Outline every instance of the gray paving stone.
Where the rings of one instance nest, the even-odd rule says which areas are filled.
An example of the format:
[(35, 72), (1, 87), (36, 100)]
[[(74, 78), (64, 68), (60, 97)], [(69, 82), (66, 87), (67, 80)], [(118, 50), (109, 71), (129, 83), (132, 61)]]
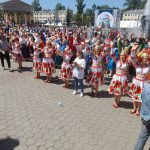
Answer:
[[(140, 132), (141, 124), (140, 118), (129, 114), (130, 108), (126, 106), (132, 106), (132, 100), (127, 97), (122, 97), (122, 107), (118, 109), (113, 109), (112, 106), (113, 98), (107, 94), (107, 90), (108, 86), (104, 85), (99, 89), (102, 91), (99, 98), (92, 98), (87, 95), (81, 99), (79, 98), (79, 94), (75, 96), (72, 95), (72, 89), (66, 89), (62, 88), (59, 82), (54, 82), (50, 84), (44, 84), (42, 80), (33, 80), (34, 74), (29, 71), (24, 71), (21, 73), (15, 71), (11, 73), (7, 71), (0, 71), (1, 78), (0, 83), (0, 139), (6, 139), (8, 136), (13, 139), (17, 139), (19, 143), (18, 147), (15, 147), (14, 150), (85, 150), (132, 150), (136, 142), (138, 136)], [(22, 64), (26, 67), (32, 67), (31, 63), (26, 62)], [(150, 147), (150, 139), (145, 146), (146, 150)], [(62, 102), (64, 104), (63, 108), (58, 106), (58, 102)], [(90, 92), (90, 88), (86, 88), (84, 93)], [(12, 63), (13, 68), (16, 68), (16, 64)], [(57, 75), (59, 70), (57, 72), (54, 77)]]

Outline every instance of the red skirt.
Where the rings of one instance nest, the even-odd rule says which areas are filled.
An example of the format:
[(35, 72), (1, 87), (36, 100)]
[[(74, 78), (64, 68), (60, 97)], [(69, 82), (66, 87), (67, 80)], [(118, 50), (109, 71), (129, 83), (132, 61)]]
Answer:
[(68, 80), (72, 78), (72, 68), (67, 68), (63, 67), (61, 70), (60, 74), (60, 78), (63, 80)]
[(42, 67), (42, 72), (46, 74), (51, 74), (55, 72), (55, 67), (54, 62), (50, 62), (46, 63), (48, 62), (44, 62), (43, 61), (42, 65), (41, 69)]

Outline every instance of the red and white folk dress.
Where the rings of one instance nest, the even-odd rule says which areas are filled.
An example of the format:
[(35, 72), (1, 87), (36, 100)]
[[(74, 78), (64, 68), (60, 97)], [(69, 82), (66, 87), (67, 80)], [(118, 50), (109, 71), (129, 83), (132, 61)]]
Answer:
[(63, 62), (61, 68), (60, 74), (60, 78), (63, 80), (68, 80), (72, 78), (72, 67), (70, 63), (70, 61), (73, 55), (72, 52), (64, 52), (63, 56), (62, 54), (63, 58)]
[(146, 77), (150, 70), (150, 68), (148, 66), (144, 68), (141, 67), (141, 66), (137, 66), (139, 67), (136, 67), (136, 77), (134, 78), (130, 87), (129, 94), (129, 96), (131, 96), (133, 100), (137, 102), (141, 102), (141, 94), (146, 83)]
[(120, 95), (124, 95), (124, 94), (128, 93), (129, 88), (127, 78), (126, 74), (127, 76), (127, 71), (128, 67), (127, 63), (123, 63), (119, 61), (116, 66), (116, 74), (114, 75), (112, 80), (109, 86), (108, 90), (110, 94)]
[(34, 46), (33, 60), (33, 69), (35, 72), (39, 72), (40, 74), (41, 70), (41, 62), (42, 64), (41, 59), (39, 56), (41, 52), (38, 47)]
[(55, 71), (55, 67), (54, 60), (52, 58), (53, 53), (53, 49), (51, 48), (45, 47), (44, 50), (44, 56), (42, 62), (42, 72), (46, 74), (53, 74)]
[(90, 67), (89, 80), (89, 84), (93, 86), (100, 85), (102, 84), (102, 56), (101, 55), (99, 56), (93, 56), (92, 61), (92, 66)]
[(18, 62), (23, 62), (24, 60), (21, 49), (20, 45), (18, 41), (16, 41), (12, 46), (12, 57), (13, 61)]

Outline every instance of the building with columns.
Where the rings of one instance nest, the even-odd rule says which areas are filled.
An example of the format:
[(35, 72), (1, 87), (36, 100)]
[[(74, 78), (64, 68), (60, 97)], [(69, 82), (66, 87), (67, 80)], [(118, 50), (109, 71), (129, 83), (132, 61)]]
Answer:
[(0, 4), (0, 9), (2, 16), (3, 14), (4, 20), (5, 22), (9, 22), (19, 24), (31, 24), (31, 22), (33, 18), (33, 7), (30, 5), (26, 3), (21, 1), (22, 0), (11, 0), (1, 3)]
[[(34, 11), (33, 14), (33, 19), (35, 23), (44, 23), (48, 22), (52, 23), (57, 22), (62, 22), (60, 23), (66, 22), (67, 10), (63, 10), (55, 11), (49, 10), (47, 11)], [(69, 10), (70, 14), (70, 18), (72, 21), (73, 15), (73, 10)]]

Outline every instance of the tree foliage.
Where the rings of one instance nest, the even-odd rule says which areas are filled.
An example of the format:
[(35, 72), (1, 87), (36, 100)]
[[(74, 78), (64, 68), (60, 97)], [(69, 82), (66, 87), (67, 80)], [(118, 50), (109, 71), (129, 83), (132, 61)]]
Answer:
[(144, 9), (145, 6), (147, 2), (147, 0), (125, 0), (125, 3), (123, 5), (125, 9), (123, 10), (131, 10), (140, 9)]
[(76, 0), (77, 5), (76, 3), (77, 11), (78, 14), (83, 14), (85, 6), (87, 5), (85, 3), (84, 5), (84, 0)]
[(32, 3), (32, 4), (34, 11), (41, 11), (42, 10), (42, 6), (41, 8), (39, 0), (34, 0)]
[(96, 4), (94, 4), (93, 3), (92, 8), (93, 11), (94, 13), (97, 8)]
[(141, 9), (144, 9), (146, 5), (147, 1), (148, 0), (143, 0), (140, 6)]
[(110, 9), (111, 7), (107, 5), (100, 5), (102, 6), (97, 6), (97, 9), (104, 9), (102, 10), (106, 9)]
[(64, 10), (66, 10), (65, 5), (64, 7), (61, 3), (57, 3), (55, 7), (55, 11)]
[(91, 8), (87, 8), (85, 11), (85, 23), (87, 26), (90, 25), (94, 25), (95, 13), (95, 8), (93, 9), (94, 8), (89, 9)]

